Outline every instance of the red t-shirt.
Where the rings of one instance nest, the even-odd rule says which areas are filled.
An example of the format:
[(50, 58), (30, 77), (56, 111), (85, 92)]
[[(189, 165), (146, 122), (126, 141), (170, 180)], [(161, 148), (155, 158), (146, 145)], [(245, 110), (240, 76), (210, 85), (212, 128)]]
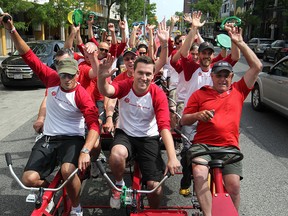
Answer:
[(243, 78), (239, 81), (233, 83), (230, 90), (221, 94), (216, 91), (210, 86), (204, 86), (198, 90), (193, 93), (189, 99), (187, 105), (184, 110), (182, 114), (190, 114), (198, 112), (204, 110), (215, 110), (214, 116), (211, 121), (208, 122), (198, 121), (196, 134), (194, 138), (193, 143), (202, 143), (214, 146), (234, 146), (239, 148), (239, 130), (243, 104), (245, 99), (251, 90), (247, 86)]
[(134, 77), (132, 76), (128, 76), (127, 71), (127, 70), (123, 72), (118, 75), (114, 78), (113, 82), (120, 81), (128, 79), (132, 79), (133, 81)]

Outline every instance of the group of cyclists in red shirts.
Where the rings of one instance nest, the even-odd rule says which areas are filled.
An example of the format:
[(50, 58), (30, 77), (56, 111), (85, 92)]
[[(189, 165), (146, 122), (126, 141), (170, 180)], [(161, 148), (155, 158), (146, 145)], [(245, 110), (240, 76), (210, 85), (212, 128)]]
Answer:
[[(207, 166), (192, 163), (191, 155), (200, 151), (215, 149), (235, 149), (239, 151), (239, 128), (243, 103), (253, 86), (262, 67), (261, 62), (243, 40), (241, 28), (237, 27), (232, 23), (226, 23), (225, 28), (232, 42), (231, 51), (223, 50), (218, 56), (214, 56), (214, 47), (211, 43), (203, 41), (198, 30), (206, 23), (201, 21), (202, 12), (195, 12), (191, 15), (186, 15), (184, 19), (192, 25), (187, 35), (178, 35), (174, 38), (171, 37), (171, 31), (164, 22), (159, 23), (156, 33), (154, 25), (147, 25), (148, 40), (141, 40), (139, 36), (139, 26), (134, 26), (128, 41), (125, 29), (126, 21), (118, 21), (122, 38), (117, 38), (114, 24), (108, 24), (109, 33), (99, 42), (95, 39), (92, 30), (93, 18), (87, 21), (89, 42), (83, 44), (80, 33), (80, 26), (72, 26), (69, 36), (65, 42), (64, 48), (57, 52), (54, 60), (55, 70), (42, 63), (17, 32), (12, 19), (4, 22), (0, 16), (0, 23), (9, 31), (16, 48), (21, 56), (46, 86), (45, 96), (41, 104), (37, 119), (33, 125), (36, 131), (43, 133), (33, 147), (22, 177), (25, 186), (46, 187), (49, 183), (46, 179), (52, 172), (59, 163), (64, 180), (78, 167), (83, 173), (98, 158), (101, 150), (100, 135), (105, 132), (111, 132), (115, 135), (110, 147), (109, 164), (117, 187), (122, 188), (125, 184), (123, 177), (127, 161), (137, 159), (142, 175), (142, 183), (152, 190), (168, 171), (173, 175), (182, 167), (183, 171), (179, 193), (183, 195), (190, 194), (191, 175), (193, 175), (196, 194), (204, 215), (211, 216), (212, 200), (207, 181), (209, 170)], [(223, 171), (225, 185), (237, 210), (240, 203), (240, 181), (243, 177), (241, 161), (226, 167)], [(81, 179), (76, 174), (66, 187), (72, 203), (71, 215), (84, 215), (80, 202)], [(183, 141), (184, 147), (181, 153), (181, 164), (177, 156), (172, 134), (173, 127), (178, 127), (191, 140), (192, 144)], [(245, 58), (249, 68), (240, 80), (232, 84), (233, 67), (240, 58), (240, 51)], [(176, 89), (169, 91), (168, 95), (154, 83), (154, 78), (160, 74), (164, 77), (170, 77), (168, 84)], [(148, 195), (148, 201), (151, 208), (159, 208), (164, 189), (160, 187), (153, 193)], [(109, 205), (116, 209), (120, 208), (120, 193), (113, 189)], [(166, 164), (161, 156), (160, 137), (165, 147), (168, 159)], [(174, 109), (181, 115), (181, 119), (175, 118), (168, 108)], [(199, 161), (209, 161), (214, 155), (195, 158)], [(75, 40), (81, 54), (74, 52), (72, 48)], [(171, 22), (172, 28), (179, 18), (173, 16)], [(115, 107), (117, 103), (119, 117), (115, 118)], [(177, 103), (168, 102), (167, 96)]]

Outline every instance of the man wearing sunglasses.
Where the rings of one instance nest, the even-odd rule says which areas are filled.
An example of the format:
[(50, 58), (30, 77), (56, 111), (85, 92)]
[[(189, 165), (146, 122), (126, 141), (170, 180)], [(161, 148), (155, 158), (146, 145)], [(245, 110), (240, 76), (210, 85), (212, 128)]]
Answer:
[[(78, 65), (77, 61), (71, 58), (66, 58), (59, 61), (56, 67), (57, 72), (43, 64), (21, 37), (16, 30), (12, 20), (5, 22), (2, 21), (2, 17), (0, 17), (0, 23), (9, 31), (16, 48), (21, 56), (43, 82), (47, 89), (46, 115), (43, 133), (43, 137), (36, 142), (33, 148), (22, 177), (22, 181), (26, 186), (39, 187), (47, 187), (49, 184), (45, 178), (51, 174), (57, 163), (57, 157), (61, 166), (61, 173), (64, 180), (78, 167), (83, 173), (90, 163), (90, 157), (89, 153), (99, 136), (98, 112), (91, 98), (83, 87), (76, 81), (78, 74)], [(81, 216), (83, 213), (80, 204), (80, 197), (81, 183), (77, 174), (66, 184), (67, 191), (72, 204), (71, 216)], [(85, 122), (88, 128), (88, 133), (85, 140)]]

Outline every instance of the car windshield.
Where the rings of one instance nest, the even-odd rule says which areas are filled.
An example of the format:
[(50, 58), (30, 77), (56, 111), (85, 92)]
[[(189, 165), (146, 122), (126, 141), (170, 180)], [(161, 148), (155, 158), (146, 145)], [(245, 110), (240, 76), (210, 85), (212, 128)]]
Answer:
[[(52, 46), (45, 43), (28, 43), (28, 45), (34, 53), (38, 56), (46, 56), (50, 54), (51, 52)], [(12, 55), (14, 55), (18, 56), (19, 54), (20, 53), (16, 50)]]

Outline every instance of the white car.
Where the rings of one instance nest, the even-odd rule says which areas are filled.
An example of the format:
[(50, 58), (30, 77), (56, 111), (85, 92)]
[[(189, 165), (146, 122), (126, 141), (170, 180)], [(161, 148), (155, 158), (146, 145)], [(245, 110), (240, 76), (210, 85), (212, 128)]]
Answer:
[(262, 57), (263, 57), (264, 52), (267, 47), (273, 42), (273, 40), (269, 38), (253, 38), (249, 40), (247, 44), (248, 44), (248, 45), (254, 52), (257, 56)]
[(263, 68), (263, 72), (260, 73), (252, 91), (251, 100), (252, 108), (257, 111), (262, 111), (265, 106), (267, 106), (275, 110), (288, 117), (288, 55), (272, 66), (266, 66)]

